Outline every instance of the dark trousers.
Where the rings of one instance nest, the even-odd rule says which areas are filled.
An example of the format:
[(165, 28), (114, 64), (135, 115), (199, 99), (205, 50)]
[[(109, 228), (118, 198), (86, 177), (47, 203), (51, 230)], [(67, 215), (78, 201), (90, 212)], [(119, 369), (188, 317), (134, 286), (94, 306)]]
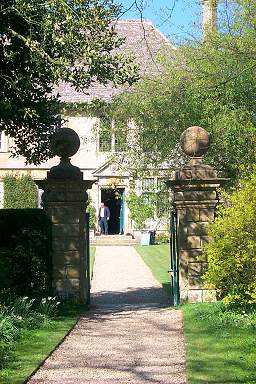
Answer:
[(107, 218), (103, 217), (101, 217), (99, 221), (100, 228), (101, 230), (101, 234), (106, 234), (107, 236), (108, 232), (108, 222)]

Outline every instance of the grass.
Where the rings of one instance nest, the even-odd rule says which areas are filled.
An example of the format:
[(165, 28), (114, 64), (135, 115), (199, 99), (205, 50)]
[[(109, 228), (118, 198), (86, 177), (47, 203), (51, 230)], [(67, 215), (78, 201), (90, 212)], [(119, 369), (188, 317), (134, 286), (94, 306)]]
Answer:
[[(198, 304), (187, 304), (180, 306), (183, 312), (184, 322), (184, 329), (186, 345), (187, 375), (189, 384), (256, 384), (256, 314), (248, 314), (241, 309), (240, 312), (229, 309), (222, 303), (202, 303)], [(169, 286), (169, 275), (167, 271), (169, 268), (169, 245), (161, 244), (163, 245), (145, 246), (136, 246), (136, 249), (150, 269), (157, 280), (164, 286)]]
[(86, 308), (83, 306), (73, 306), (62, 311), (61, 316), (52, 321), (51, 325), (49, 327), (29, 330), (24, 331), (21, 339), (13, 343), (13, 350), (11, 358), (7, 366), (0, 371), (0, 384), (22, 384), (27, 377), (31, 374), (48, 355), (62, 340), (65, 336), (76, 323), (79, 316)]
[[(85, 306), (71, 305), (66, 304), (62, 307), (60, 316), (48, 322), (47, 326), (43, 325), (39, 325), (34, 329), (24, 329), (21, 333), (21, 337), (16, 340), (9, 343), (8, 352), (9, 357), (4, 366), (0, 372), (0, 384), (21, 384), (41, 363), (49, 354), (56, 347), (75, 324), (80, 314), (87, 309)], [(90, 247), (90, 273), (92, 278), (96, 247)], [(22, 299), (20, 303), (24, 303)]]
[(160, 282), (165, 290), (166, 290), (167, 294), (171, 295), (171, 276), (168, 272), (170, 265), (169, 244), (161, 244), (157, 245), (153, 245), (147, 246), (136, 245), (135, 248), (141, 256), (145, 263), (151, 270), (156, 280)]
[(256, 317), (254, 326), (246, 324), (246, 318), (240, 315), (240, 322), (235, 321), (239, 316), (232, 316), (232, 312), (225, 311), (222, 307), (217, 304), (187, 304), (182, 307), (184, 318), (184, 323), (186, 346), (188, 384), (209, 384), (215, 383), (222, 384), (226, 383), (256, 384)]

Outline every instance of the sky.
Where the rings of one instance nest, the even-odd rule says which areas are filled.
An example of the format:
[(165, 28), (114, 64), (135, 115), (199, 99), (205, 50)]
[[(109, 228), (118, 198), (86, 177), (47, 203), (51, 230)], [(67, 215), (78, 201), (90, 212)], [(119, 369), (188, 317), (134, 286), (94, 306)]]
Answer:
[(199, 38), (200, 34), (201, 18), (201, 13), (202, 7), (199, 0), (139, 0), (135, 1), (131, 0), (115, 0), (115, 2), (121, 4), (124, 13), (122, 18), (140, 18), (142, 13), (143, 18), (151, 20), (155, 26), (173, 42), (180, 42), (186, 39), (190, 39)]

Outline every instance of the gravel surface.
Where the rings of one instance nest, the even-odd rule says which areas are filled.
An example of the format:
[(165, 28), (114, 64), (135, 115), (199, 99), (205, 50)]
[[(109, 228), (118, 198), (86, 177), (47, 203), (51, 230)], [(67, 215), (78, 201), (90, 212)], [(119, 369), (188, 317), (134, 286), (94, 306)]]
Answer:
[(56, 351), (48, 358), (44, 364), (30, 380), (28, 384), (83, 384), (87, 383), (96, 384), (155, 384), (186, 384), (184, 343), (181, 311), (168, 308), (169, 304), (168, 298), (149, 270), (133, 247), (123, 246), (97, 247), (92, 286), (92, 310), (79, 320), (78, 324)]

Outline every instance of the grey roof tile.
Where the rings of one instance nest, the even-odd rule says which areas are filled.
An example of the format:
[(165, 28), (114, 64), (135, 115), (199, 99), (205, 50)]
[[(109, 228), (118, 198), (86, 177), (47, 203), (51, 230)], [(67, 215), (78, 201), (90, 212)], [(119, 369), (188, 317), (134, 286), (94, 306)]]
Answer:
[[(161, 71), (161, 67), (157, 62), (157, 57), (161, 52), (165, 51), (167, 47), (171, 49), (175, 49), (170, 42), (158, 29), (153, 26), (152, 22), (146, 20), (134, 19), (122, 20), (113, 21), (114, 28), (121, 37), (125, 37), (125, 43), (119, 48), (122, 52), (134, 55), (135, 61), (140, 67), (140, 73), (142, 77), (155, 75)], [(95, 83), (89, 87), (86, 93), (82, 92), (77, 92), (69, 83), (61, 82), (55, 91), (60, 94), (60, 99), (64, 102), (87, 102), (95, 98), (102, 99), (108, 101), (117, 94), (126, 89), (124, 86), (115, 88), (110, 84), (105, 85), (97, 83)]]

